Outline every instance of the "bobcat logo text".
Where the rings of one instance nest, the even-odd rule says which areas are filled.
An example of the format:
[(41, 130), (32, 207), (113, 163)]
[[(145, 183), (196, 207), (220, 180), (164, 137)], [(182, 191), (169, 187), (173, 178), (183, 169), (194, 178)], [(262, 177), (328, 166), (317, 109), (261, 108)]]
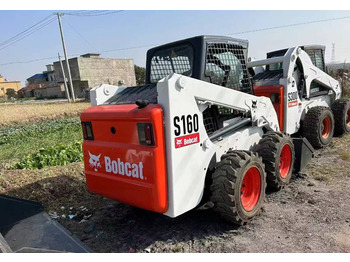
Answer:
[[(144, 163), (140, 162), (138, 164), (134, 163), (124, 162), (119, 158), (115, 160), (114, 160), (107, 156), (104, 156), (104, 169), (106, 173), (111, 173), (129, 177), (137, 178), (143, 180), (145, 179), (143, 171), (143, 164)], [(102, 167), (100, 160), (101, 154), (97, 155), (91, 154), (89, 151), (90, 160), (89, 158), (89, 163), (95, 172), (99, 171), (97, 170)]]

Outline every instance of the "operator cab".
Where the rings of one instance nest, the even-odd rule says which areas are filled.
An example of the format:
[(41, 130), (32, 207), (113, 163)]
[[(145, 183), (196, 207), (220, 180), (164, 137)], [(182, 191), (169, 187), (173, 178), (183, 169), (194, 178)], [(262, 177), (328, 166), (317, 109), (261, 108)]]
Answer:
[[(248, 93), (251, 93), (251, 84), (247, 67), (247, 63), (248, 41), (222, 36), (197, 36), (194, 37), (170, 43), (153, 48), (147, 52), (146, 71), (146, 82), (144, 86), (130, 87), (115, 95), (105, 102), (105, 104), (135, 104), (137, 100), (147, 101), (147, 103), (154, 104), (158, 103), (157, 98), (158, 94), (156, 84), (162, 79), (173, 73), (179, 74), (225, 87)], [(203, 112), (204, 124), (209, 135), (224, 127), (226, 121), (240, 115), (239, 113), (231, 109), (214, 105)]]
[[(256, 87), (262, 84), (259, 82), (264, 82), (264, 85), (279, 85), (279, 80), (283, 75), (283, 64), (281, 63), (266, 65), (265, 71), (261, 73), (255, 75), (252, 80)], [(306, 52), (312, 61), (313, 65), (324, 72), (326, 72), (325, 60), (324, 56), (325, 52), (325, 46), (321, 45), (305, 45), (299, 47)], [(310, 97), (322, 96), (328, 94), (329, 88), (325, 87), (315, 81), (312, 81), (310, 89)], [(303, 68), (299, 59), (297, 59), (295, 71), (294, 76), (297, 79), (303, 80)], [(288, 48), (267, 53), (267, 59), (277, 57), (281, 57), (285, 55), (288, 50)], [(304, 85), (304, 81), (299, 81), (298, 89), (298, 93), (301, 100), (306, 97), (306, 90)]]
[[(146, 80), (146, 84), (153, 84), (172, 73), (176, 73), (225, 87), (248, 93), (251, 93), (251, 84), (247, 68), (246, 61), (248, 49), (248, 41), (229, 37), (217, 36), (199, 36), (167, 44), (150, 49), (147, 53)], [(224, 122), (240, 114), (231, 109), (214, 105), (203, 112), (204, 124), (209, 135), (224, 127)]]
[[(325, 50), (325, 46), (321, 45), (305, 45), (299, 47), (306, 52), (309, 56), (310, 57), (313, 64), (321, 70), (325, 72), (326, 70), (324, 56)], [(289, 49), (283, 49), (281, 50), (275, 51), (267, 53), (267, 58), (277, 57), (282, 56), (284, 56), (288, 50)], [(282, 64), (280, 63), (278, 64), (274, 64), (271, 69), (271, 70), (279, 68), (282, 69)], [(267, 70), (268, 68), (270, 66), (267, 66)]]
[(248, 47), (248, 41), (236, 39), (230, 37), (216, 36), (199, 36), (170, 43), (150, 49), (147, 53), (146, 80), (146, 84), (153, 84), (172, 73), (176, 73), (229, 88), (249, 93), (251, 89), (246, 63)]

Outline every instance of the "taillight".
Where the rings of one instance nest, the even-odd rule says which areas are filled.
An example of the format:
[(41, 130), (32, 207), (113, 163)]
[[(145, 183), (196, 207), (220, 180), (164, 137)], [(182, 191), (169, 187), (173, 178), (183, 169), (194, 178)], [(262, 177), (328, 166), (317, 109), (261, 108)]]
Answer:
[(147, 145), (151, 146), (154, 145), (154, 140), (152, 124), (150, 123), (138, 123), (137, 126), (138, 131), (139, 141), (141, 145)]
[(82, 126), (84, 140), (94, 140), (93, 132), (92, 127), (92, 126), (91, 122), (81, 122)]

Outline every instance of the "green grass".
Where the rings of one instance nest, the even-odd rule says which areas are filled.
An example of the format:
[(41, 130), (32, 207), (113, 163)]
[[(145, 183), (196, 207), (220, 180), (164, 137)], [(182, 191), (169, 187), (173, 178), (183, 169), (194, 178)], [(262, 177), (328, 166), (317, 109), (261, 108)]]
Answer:
[(316, 167), (312, 169), (312, 175), (315, 180), (319, 181), (323, 181), (327, 182), (330, 181), (332, 172), (333, 171), (329, 169), (328, 166), (322, 166), (324, 167), (320, 167), (316, 168)]
[(341, 159), (345, 161), (350, 161), (350, 153), (348, 152), (342, 152), (341, 155)]
[(28, 101), (40, 100), (39, 98), (33, 97), (29, 97), (27, 98), (16, 98), (14, 101), (9, 98), (9, 99), (0, 98), (0, 103), (7, 103), (20, 102), (18, 103)]
[(37, 153), (41, 149), (50, 147), (54, 147), (67, 144), (78, 141), (82, 141), (82, 134), (80, 120), (77, 116), (76, 118), (70, 118), (59, 120), (40, 122), (40, 123), (25, 125), (19, 125), (0, 128), (0, 165), (8, 167), (22, 159), (29, 154)]
[(77, 142), (73, 142), (65, 145), (51, 146), (47, 148), (40, 149), (38, 153), (30, 154), (25, 157), (19, 162), (18, 162), (9, 169), (27, 169), (32, 170), (37, 169), (41, 169), (49, 166), (66, 165), (70, 163), (83, 161), (82, 145), (82, 141)]

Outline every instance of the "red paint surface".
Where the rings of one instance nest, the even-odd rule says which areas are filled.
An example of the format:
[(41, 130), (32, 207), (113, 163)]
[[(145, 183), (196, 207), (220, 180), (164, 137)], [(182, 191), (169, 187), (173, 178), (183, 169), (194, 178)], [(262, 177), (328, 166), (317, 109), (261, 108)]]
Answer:
[[(167, 193), (167, 185), (164, 130), (163, 123), (163, 111), (160, 105), (151, 105), (139, 110), (136, 105), (113, 105), (92, 107), (84, 111), (81, 115), (81, 121), (91, 121), (94, 135), (94, 141), (84, 140), (83, 144), (84, 162), (86, 179), (89, 190), (97, 194), (128, 204), (141, 208), (161, 213), (166, 212), (168, 208)], [(137, 123), (141, 122), (152, 123), (155, 146), (140, 145), (137, 130)], [(100, 167), (93, 166), (90, 162), (90, 154), (99, 156)], [(111, 131), (111, 126), (116, 129), (115, 135)], [(131, 172), (138, 167), (138, 174)], [(141, 177), (140, 170), (142, 170), (142, 179)], [(112, 160), (114, 165), (112, 170)]]
[(270, 99), (271, 94), (278, 94), (279, 96), (279, 102), (277, 103), (273, 103), (273, 105), (277, 114), (279, 124), (280, 128), (280, 131), (283, 131), (284, 117), (284, 87), (281, 85), (268, 85), (264, 86), (254, 86), (253, 91), (254, 89), (254, 94), (257, 96), (262, 96), (269, 97)]

